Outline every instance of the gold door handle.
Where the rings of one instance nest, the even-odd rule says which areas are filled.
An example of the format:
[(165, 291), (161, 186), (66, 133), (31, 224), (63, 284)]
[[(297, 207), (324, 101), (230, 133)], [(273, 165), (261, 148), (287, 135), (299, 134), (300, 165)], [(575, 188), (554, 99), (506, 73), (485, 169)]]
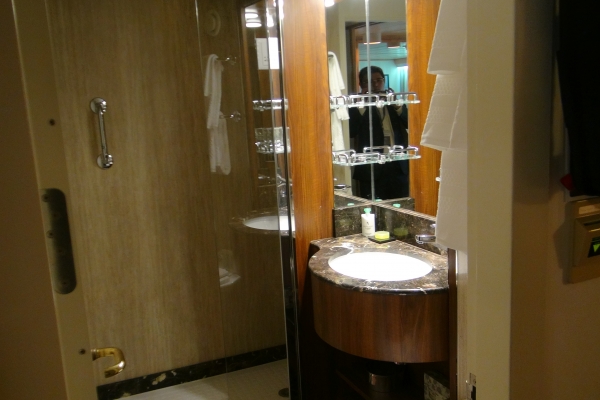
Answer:
[(93, 361), (99, 358), (108, 357), (112, 357), (116, 363), (112, 366), (104, 370), (105, 379), (117, 375), (124, 370), (126, 364), (123, 352), (120, 349), (112, 347), (107, 347), (105, 348), (91, 349)]

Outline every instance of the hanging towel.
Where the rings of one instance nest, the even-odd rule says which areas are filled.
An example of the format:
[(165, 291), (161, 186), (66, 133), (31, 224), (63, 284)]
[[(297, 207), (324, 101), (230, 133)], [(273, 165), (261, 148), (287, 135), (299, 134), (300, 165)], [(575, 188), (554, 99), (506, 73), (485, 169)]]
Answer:
[[(328, 60), (329, 82), (330, 95), (335, 96), (340, 96), (344, 93), (341, 92), (346, 88), (341, 71), (337, 57), (334, 52), (328, 52)], [(340, 120), (349, 120), (349, 115), (346, 107), (341, 107), (337, 109), (336, 108), (335, 112)]]
[(440, 170), (440, 184), (436, 222), (436, 239), (439, 244), (460, 251), (467, 252), (467, 162), (466, 86), (466, 0), (442, 0), (440, 6), (429, 64), (428, 72), (437, 75), (430, 106), (421, 141), (421, 145), (442, 151), (442, 158)]
[(467, 184), (466, 180), (467, 172), (467, 161), (466, 152), (447, 149), (442, 152), (440, 174), (441, 182), (439, 191), (438, 202), (438, 208), (436, 220), (436, 242), (446, 247), (465, 252), (467, 251), (467, 211), (466, 202)]
[(222, 118), (222, 113), (220, 112), (222, 92), (221, 86), (223, 66), (217, 55), (211, 54), (208, 58), (206, 69), (204, 84), (204, 94), (208, 98), (207, 126), (209, 133), (209, 146), (210, 168), (213, 173), (219, 172), (226, 175), (230, 173), (231, 168), (227, 132), (227, 124), (226, 120)]
[(429, 111), (421, 140), (422, 145), (442, 151), (445, 149), (450, 149), (467, 151), (466, 123), (466, 72), (464, 68), (452, 74), (437, 75)]
[[(332, 145), (332, 150), (345, 150), (343, 129), (341, 120), (349, 120), (349, 115), (346, 107), (340, 107), (331, 114), (331, 123)], [(328, 52), (329, 87), (331, 96), (340, 96), (345, 88), (345, 84), (341, 72), (337, 58), (334, 52)]]
[(237, 269), (237, 267), (235, 263), (235, 259), (231, 250), (223, 249), (218, 251), (218, 258), (220, 286), (222, 288), (230, 285), (236, 282), (240, 277), (240, 276), (229, 271)]
[(466, 0), (442, 0), (440, 5), (428, 68), (429, 74), (450, 74), (458, 72), (462, 67), (462, 58), (466, 36), (467, 17)]
[(219, 123), (219, 115), (221, 103), (221, 97), (222, 93), (221, 86), (221, 80), (223, 68), (222, 63), (218, 60), (218, 56), (212, 53), (208, 58), (206, 69), (204, 84), (204, 95), (209, 98), (209, 104), (207, 116), (207, 128), (216, 128)]
[[(227, 124), (226, 119), (218, 118), (218, 126), (215, 128), (209, 128), (210, 145), (209, 149), (210, 161), (210, 166), (211, 172), (216, 173), (218, 172), (227, 175), (231, 172), (231, 167), (229, 150), (228, 139)], [(223, 114), (219, 112), (219, 117), (223, 115)]]

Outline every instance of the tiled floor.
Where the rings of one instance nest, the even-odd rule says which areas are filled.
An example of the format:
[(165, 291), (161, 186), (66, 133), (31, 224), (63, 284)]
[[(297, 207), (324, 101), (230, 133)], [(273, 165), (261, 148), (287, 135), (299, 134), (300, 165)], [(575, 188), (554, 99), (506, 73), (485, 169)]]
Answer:
[(278, 394), (279, 390), (288, 387), (287, 360), (282, 360), (217, 376), (132, 396), (127, 398), (134, 400), (284, 400)]

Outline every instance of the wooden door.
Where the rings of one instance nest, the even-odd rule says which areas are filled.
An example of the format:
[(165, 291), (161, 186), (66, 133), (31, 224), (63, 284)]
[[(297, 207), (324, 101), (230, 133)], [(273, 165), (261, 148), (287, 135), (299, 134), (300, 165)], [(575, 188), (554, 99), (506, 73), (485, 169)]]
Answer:
[[(114, 378), (104, 379), (101, 371), (107, 363), (100, 363), (95, 367), (97, 385), (224, 357), (224, 352), (213, 220), (210, 198), (210, 177), (202, 89), (202, 75), (195, 6), (193, 1), (48, 0), (48, 9), (60, 113), (57, 121), (62, 130), (70, 193), (68, 200), (75, 259), (85, 300), (91, 347), (115, 346), (123, 350), (128, 363), (124, 372)], [(104, 118), (108, 147), (115, 164), (109, 169), (100, 169), (95, 161), (100, 152), (98, 116), (90, 110), (90, 100), (99, 96), (108, 102)]]

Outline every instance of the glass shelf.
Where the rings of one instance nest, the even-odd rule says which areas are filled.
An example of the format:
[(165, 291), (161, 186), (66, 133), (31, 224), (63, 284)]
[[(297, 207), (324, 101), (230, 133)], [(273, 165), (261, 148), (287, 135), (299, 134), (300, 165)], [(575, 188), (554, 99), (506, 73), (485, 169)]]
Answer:
[(257, 147), (257, 154), (283, 154), (285, 147), (281, 141), (277, 141), (273, 142), (272, 140), (267, 140), (263, 141), (254, 143)]
[[(284, 141), (282, 135), (283, 131), (283, 127), (278, 127), (274, 128), (255, 128), (255, 136), (257, 151), (258, 154), (283, 154), (285, 150)], [(290, 152), (289, 141), (289, 128), (287, 128), (286, 142), (288, 143), (287, 150), (288, 154)]]
[(374, 147), (366, 147), (363, 149), (363, 153), (358, 153), (354, 150), (351, 149), (332, 152), (333, 160), (333, 164), (345, 166), (353, 166), (371, 164), (383, 164), (389, 162), (404, 160), (417, 159), (422, 157), (418, 153), (419, 149), (413, 146), (408, 146), (405, 148), (402, 146), (378, 146)]
[(400, 93), (376, 94), (343, 95), (339, 96), (330, 96), (330, 109), (334, 110), (339, 108), (366, 107), (374, 106), (380, 108), (387, 105), (417, 104), (421, 102), (415, 92), (402, 92)]
[(287, 111), (288, 108), (287, 99), (274, 99), (270, 100), (252, 100), (254, 111), (258, 111), (281, 110), (283, 105)]

